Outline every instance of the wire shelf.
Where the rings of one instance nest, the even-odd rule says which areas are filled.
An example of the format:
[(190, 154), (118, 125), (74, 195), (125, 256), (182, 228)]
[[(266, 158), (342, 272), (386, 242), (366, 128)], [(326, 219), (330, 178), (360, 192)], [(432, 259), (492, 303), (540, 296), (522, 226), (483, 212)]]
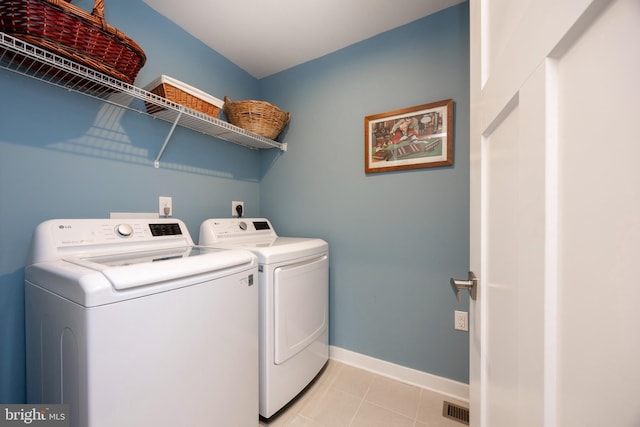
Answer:
[[(104, 101), (120, 107), (130, 109), (173, 124), (170, 132), (155, 162), (157, 166), (176, 125), (252, 149), (266, 149), (277, 148), (285, 152), (287, 144), (271, 140), (238, 127), (168, 100), (162, 97), (91, 69), (4, 33), (0, 31), (0, 68), (1, 68)], [(153, 104), (162, 108), (158, 113), (147, 114), (145, 103)]]

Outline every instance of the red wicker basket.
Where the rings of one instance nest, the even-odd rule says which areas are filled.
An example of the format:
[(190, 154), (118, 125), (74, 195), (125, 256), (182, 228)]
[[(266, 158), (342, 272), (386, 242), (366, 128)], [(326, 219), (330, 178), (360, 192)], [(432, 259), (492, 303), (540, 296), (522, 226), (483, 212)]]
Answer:
[(122, 32), (107, 24), (104, 17), (104, 0), (94, 0), (94, 8), (91, 14), (65, 0), (0, 0), (0, 30), (15, 37), (91, 68), (102, 73), (131, 84), (146, 61), (145, 53), (136, 43)]

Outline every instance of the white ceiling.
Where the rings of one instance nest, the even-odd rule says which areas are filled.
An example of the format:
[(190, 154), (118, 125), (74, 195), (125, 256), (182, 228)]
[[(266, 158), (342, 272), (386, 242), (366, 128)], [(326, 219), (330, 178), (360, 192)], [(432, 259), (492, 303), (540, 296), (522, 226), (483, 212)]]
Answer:
[(262, 78), (327, 54), (459, 3), (466, 0), (180, 0), (142, 0), (151, 7), (255, 77)]

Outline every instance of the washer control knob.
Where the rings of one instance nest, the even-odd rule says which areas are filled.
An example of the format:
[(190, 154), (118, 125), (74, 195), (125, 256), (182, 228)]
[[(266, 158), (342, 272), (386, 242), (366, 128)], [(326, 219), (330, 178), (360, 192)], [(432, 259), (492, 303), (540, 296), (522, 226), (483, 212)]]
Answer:
[(239, 223), (239, 228), (244, 231), (247, 230), (247, 226), (246, 222), (243, 221)]
[(116, 228), (116, 234), (122, 237), (129, 237), (133, 234), (133, 230), (134, 231), (132, 226), (128, 224), (119, 224)]

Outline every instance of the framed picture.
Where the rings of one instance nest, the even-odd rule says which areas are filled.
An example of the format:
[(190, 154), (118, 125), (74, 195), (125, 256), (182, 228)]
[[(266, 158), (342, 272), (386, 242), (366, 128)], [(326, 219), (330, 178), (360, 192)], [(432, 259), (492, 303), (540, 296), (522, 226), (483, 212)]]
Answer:
[(436, 102), (368, 116), (364, 119), (365, 141), (365, 173), (380, 172), (453, 165), (453, 99)]

